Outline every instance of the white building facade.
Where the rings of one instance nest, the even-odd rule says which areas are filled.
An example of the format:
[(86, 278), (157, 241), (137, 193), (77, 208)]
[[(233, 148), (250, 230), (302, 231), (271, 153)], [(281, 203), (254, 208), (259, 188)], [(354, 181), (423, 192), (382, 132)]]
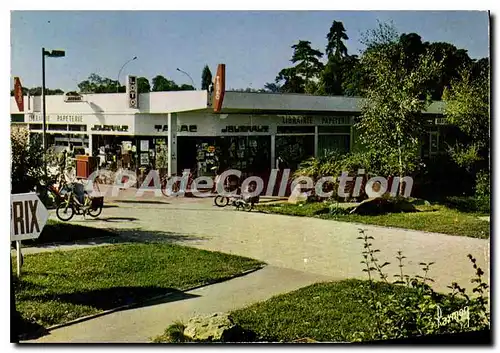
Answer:
[[(138, 95), (138, 100), (132, 104), (129, 93), (103, 94), (90, 94), (72, 98), (60, 95), (46, 97), (46, 129), (48, 144), (57, 150), (66, 149), (80, 150), (84, 154), (101, 157), (101, 165), (136, 170), (140, 168), (163, 170), (170, 175), (178, 174), (188, 167), (198, 175), (209, 175), (212, 166), (216, 165), (223, 169), (234, 168), (253, 174), (265, 173), (273, 168), (280, 167), (296, 168), (299, 162), (307, 157), (320, 156), (334, 150), (346, 153), (354, 149), (356, 144), (356, 132), (353, 126), (355, 117), (360, 114), (362, 101), (358, 98), (313, 96), (288, 94), (225, 92), (221, 112), (215, 113), (211, 103), (211, 94), (206, 91), (182, 91), (178, 92), (154, 92)], [(24, 111), (20, 112), (13, 97), (11, 101), (11, 114), (13, 123), (26, 125), (33, 134), (42, 133), (41, 97), (24, 97)], [(424, 115), (437, 121), (442, 113), (443, 106), (441, 102), (435, 102)]]

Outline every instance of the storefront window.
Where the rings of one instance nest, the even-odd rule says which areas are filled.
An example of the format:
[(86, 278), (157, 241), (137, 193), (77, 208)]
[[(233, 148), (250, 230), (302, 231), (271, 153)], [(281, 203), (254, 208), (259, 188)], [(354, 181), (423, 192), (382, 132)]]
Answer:
[(278, 126), (277, 129), (277, 133), (280, 134), (305, 134), (303, 133), (309, 134), (313, 134), (315, 130), (315, 126)]
[(302, 161), (314, 156), (314, 135), (307, 135), (305, 136), (297, 135), (291, 136), (276, 136), (275, 144), (276, 143), (275, 149), (276, 157), (279, 161), (279, 165), (277, 167), (281, 169), (289, 168), (293, 170), (296, 170)]
[(219, 144), (221, 147), (221, 152), (219, 156), (220, 166), (222, 170), (231, 169), (237, 169), (248, 175), (258, 175), (267, 171), (270, 169), (270, 136), (233, 136), (231, 137), (222, 137), (218, 138)]
[(323, 157), (327, 155), (332, 152), (336, 152), (341, 154), (345, 154), (349, 152), (350, 148), (350, 135), (318, 135), (318, 153), (319, 157)]
[(122, 168), (130, 170), (135, 170), (137, 166), (137, 151), (135, 142), (133, 137), (129, 136), (93, 135), (92, 142), (93, 155), (99, 158), (99, 167), (115, 171), (118, 169)]

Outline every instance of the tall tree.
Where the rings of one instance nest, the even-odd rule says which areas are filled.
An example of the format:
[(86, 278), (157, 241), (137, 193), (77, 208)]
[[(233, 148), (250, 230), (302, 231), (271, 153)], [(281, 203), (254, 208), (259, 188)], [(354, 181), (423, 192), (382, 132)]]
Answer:
[(192, 90), (197, 90), (192, 85), (186, 84), (182, 84), (182, 85), (177, 87), (177, 90), (183, 91)]
[(149, 93), (151, 89), (150, 84), (148, 79), (144, 77), (138, 77), (137, 80), (138, 93)]
[(306, 84), (308, 83), (310, 79), (317, 77), (324, 67), (324, 64), (320, 60), (323, 55), (323, 53), (318, 50), (311, 47), (311, 41), (306, 41), (300, 40), (298, 44), (292, 45), (294, 52), (290, 62), (296, 64), (295, 69), (296, 73), (303, 76)]
[(310, 81), (314, 82), (318, 78), (324, 67), (324, 65), (319, 59), (324, 55), (319, 50), (311, 48), (311, 42), (300, 40), (297, 44), (291, 45), (294, 52), (290, 61), (296, 65), (292, 67), (283, 69), (280, 71), (275, 81), (278, 84), (283, 81), (282, 88), (282, 92), (295, 93), (303, 93), (306, 91), (306, 87), (312, 87), (309, 84)]
[(268, 92), (274, 93), (278, 93), (281, 92), (281, 87), (279, 84), (271, 82), (269, 82), (264, 85), (264, 90)]
[(285, 82), (281, 86), (280, 91), (284, 93), (305, 93), (305, 81), (302, 77), (297, 74), (296, 69), (292, 67), (293, 68), (286, 68), (281, 70), (276, 78), (276, 84), (279, 84), (281, 82)]
[(83, 81), (78, 84), (78, 87), (81, 93), (116, 93), (119, 88), (121, 91), (121, 86), (118, 81), (103, 77), (97, 74), (93, 73), (88, 77), (88, 79)]
[(175, 82), (171, 80), (169, 80), (163, 76), (161, 75), (156, 75), (158, 76), (154, 77), (152, 81), (153, 85), (152, 91), (154, 92), (163, 91), (175, 91), (179, 89), (179, 88)]
[(361, 60), (366, 69), (367, 67), (370, 81), (366, 94), (366, 102), (362, 109), (362, 113), (357, 126), (360, 130), (363, 144), (376, 151), (383, 153), (386, 157), (387, 172), (402, 177), (416, 170), (420, 159), (419, 148), (419, 141), (424, 130), (425, 122), (421, 114), (431, 103), (430, 96), (427, 85), (438, 73), (441, 63), (436, 63), (431, 54), (426, 52), (417, 57), (415, 66), (410, 67), (406, 65), (404, 47), (399, 43), (380, 44), (372, 50), (365, 51)]
[(466, 50), (460, 49), (449, 43), (437, 42), (432, 43), (426, 43), (428, 47), (433, 54), (436, 61), (443, 61), (443, 65), (437, 78), (435, 81), (430, 83), (430, 87), (433, 99), (440, 100), (445, 89), (450, 87), (452, 81), (456, 80), (461, 78), (463, 70), (471, 68), (473, 61), (468, 55)]
[(204, 90), (208, 90), (212, 82), (212, 74), (208, 66), (209, 65), (205, 65), (204, 70), (203, 68), (202, 74), (201, 89)]
[[(321, 74), (321, 82), (320, 80), (321, 91), (329, 95), (345, 95), (346, 91), (350, 91), (352, 96), (354, 90), (352, 86), (357, 81), (353, 80), (356, 76), (354, 71), (357, 67), (358, 60), (357, 56), (349, 56), (344, 41), (349, 39), (346, 33), (343, 23), (338, 21), (333, 21), (332, 25), (329, 32), (326, 37), (327, 41), (326, 51), (328, 58), (325, 68)], [(347, 80), (349, 83), (345, 88)]]
[[(484, 162), (477, 167), (480, 169), (489, 169), (490, 131), (490, 116), (489, 91), (490, 93), (489, 71), (486, 66), (487, 61), (481, 60), (462, 70), (459, 78), (453, 80), (449, 88), (446, 88), (443, 95), (443, 99), (446, 103), (445, 115), (450, 123), (458, 127), (461, 131), (465, 133), (468, 139), (467, 144), (458, 144), (450, 150), (452, 157), (459, 165), (470, 169), (477, 162)], [(475, 72), (479, 73), (475, 78), (473, 74)]]
[(342, 22), (333, 21), (332, 25), (328, 34), (327, 35), (327, 40), (326, 53), (329, 58), (333, 56), (338, 58), (342, 58), (347, 56), (347, 48), (343, 41), (349, 39), (346, 33), (346, 31)]
[(377, 27), (373, 29), (368, 30), (361, 35), (360, 43), (366, 46), (366, 50), (372, 49), (380, 45), (385, 45), (395, 43), (399, 40), (399, 34), (393, 22), (381, 22), (377, 20)]
[[(36, 87), (32, 88), (22, 87), (23, 95), (27, 95), (29, 91), (30, 96), (40, 96), (41, 94), (42, 88), (40, 87)], [(48, 95), (60, 95), (64, 94), (64, 91), (60, 89), (54, 89), (46, 88), (45, 90), (45, 94)], [(14, 97), (14, 90), (11, 90), (10, 95)]]

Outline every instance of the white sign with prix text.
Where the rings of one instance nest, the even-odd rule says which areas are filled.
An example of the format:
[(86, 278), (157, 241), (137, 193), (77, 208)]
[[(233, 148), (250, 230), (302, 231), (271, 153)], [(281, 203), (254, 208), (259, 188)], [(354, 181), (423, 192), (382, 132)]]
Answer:
[(46, 208), (35, 193), (26, 193), (22, 194), (11, 194), (11, 241), (18, 241), (38, 238), (42, 231), (45, 225), (49, 215)]

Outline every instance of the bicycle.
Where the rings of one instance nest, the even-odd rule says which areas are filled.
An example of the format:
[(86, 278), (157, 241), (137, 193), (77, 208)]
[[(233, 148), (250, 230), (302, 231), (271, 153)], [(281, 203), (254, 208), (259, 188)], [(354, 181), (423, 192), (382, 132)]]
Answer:
[(46, 207), (50, 206), (53, 202), (56, 207), (64, 200), (65, 189), (67, 184), (64, 178), (59, 176), (52, 179), (45, 183), (38, 183), (35, 188), (36, 193), (42, 202)]
[[(173, 176), (175, 175), (169, 176), (166, 175), (161, 178), (161, 191), (163, 195), (167, 197), (172, 196), (172, 193), (176, 194), (175, 196), (180, 196), (176, 193), (178, 193), (181, 189), (182, 180), (177, 180), (173, 183), (170, 181), (177, 177), (183, 178), (183, 176)], [(189, 173), (188, 180), (184, 193), (188, 193), (194, 181), (193, 173)]]
[(98, 217), (101, 213), (103, 208), (103, 197), (90, 197), (86, 191), (83, 192), (83, 200), (80, 200), (75, 190), (77, 183), (74, 183), (68, 187), (68, 192), (65, 196), (65, 199), (57, 207), (56, 214), (59, 219), (63, 221), (68, 221), (72, 219), (75, 214), (84, 216), (88, 215), (94, 218)]
[(249, 212), (253, 209), (255, 203), (257, 203), (259, 198), (258, 196), (252, 197), (246, 197), (240, 196), (239, 198), (235, 199), (232, 203), (232, 205), (236, 207), (236, 210), (241, 210)]

